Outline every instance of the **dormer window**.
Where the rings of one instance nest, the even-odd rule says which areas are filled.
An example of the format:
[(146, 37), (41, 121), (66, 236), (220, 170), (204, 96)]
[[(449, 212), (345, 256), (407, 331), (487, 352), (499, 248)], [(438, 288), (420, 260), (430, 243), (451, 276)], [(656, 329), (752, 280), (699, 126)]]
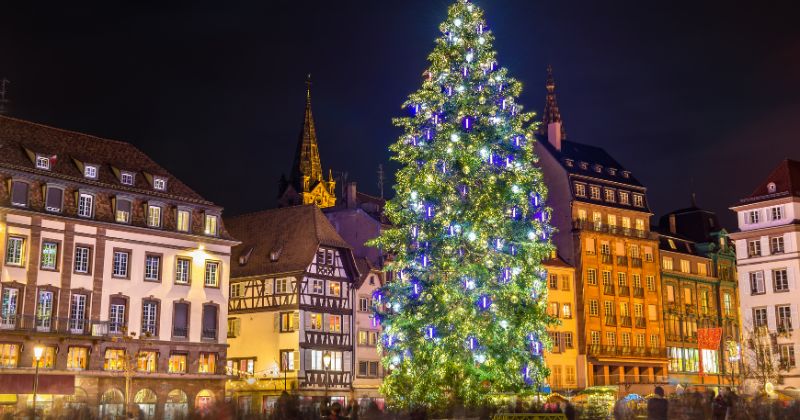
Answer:
[(588, 163), (586, 162), (580, 162), (580, 168), (584, 170), (587, 170), (588, 168)]
[(633, 197), (634, 206), (639, 207), (644, 207), (644, 197), (640, 194), (634, 194)]
[(158, 177), (154, 177), (153, 182), (153, 188), (156, 190), (161, 191), (165, 191), (166, 189), (166, 179), (164, 178)]
[(603, 191), (605, 191), (605, 201), (612, 203), (616, 201), (615, 198), (615, 191), (612, 189), (607, 188)]
[(567, 167), (573, 167), (574, 165), (574, 161), (571, 159), (565, 159), (565, 163)]
[(92, 179), (97, 179), (98, 174), (98, 170), (97, 166), (91, 165), (85, 165), (84, 170), (84, 174), (85, 178)]
[(630, 176), (630, 172), (628, 171), (622, 171), (622, 174), (623, 178), (629, 178)]
[(205, 214), (204, 233), (210, 236), (217, 236), (218, 230), (218, 216), (209, 214)]
[(608, 168), (607, 170), (610, 175), (615, 176), (617, 171), (617, 169), (613, 168)]
[(51, 169), (51, 165), (50, 158), (44, 156), (38, 155), (36, 157), (35, 164), (37, 169), (49, 170)]
[(620, 191), (619, 194), (620, 204), (629, 205), (630, 203), (630, 196), (628, 192)]
[(594, 166), (594, 168), (595, 172), (600, 173), (602, 172), (602, 166), (598, 164)]
[(767, 184), (767, 187), (768, 193), (775, 193), (776, 191), (776, 184), (773, 182), (771, 182)]
[(134, 174), (130, 172), (122, 172), (120, 175), (120, 182), (124, 185), (134, 185), (135, 179)]

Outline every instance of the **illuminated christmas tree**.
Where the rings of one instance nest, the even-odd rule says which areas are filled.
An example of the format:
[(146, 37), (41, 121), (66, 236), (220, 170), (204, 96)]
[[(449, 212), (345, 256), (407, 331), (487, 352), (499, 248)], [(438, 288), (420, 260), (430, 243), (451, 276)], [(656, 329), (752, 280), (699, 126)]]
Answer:
[(456, 403), (472, 406), (487, 403), (493, 394), (531, 392), (548, 374), (541, 357), (542, 347), (550, 344), (545, 328), (553, 321), (546, 313), (546, 272), (540, 262), (551, 254), (549, 212), (544, 204), (546, 190), (533, 148), (534, 128), (531, 113), (524, 113), (516, 101), (522, 86), (499, 66), (492, 45), (494, 37), (484, 21), (482, 11), (469, 1), (461, 0), (451, 6), (430, 58), (430, 66), (423, 74), (422, 88), (410, 95), (404, 106), (409, 115), (394, 121), (405, 132), (391, 148), (394, 158), (403, 165), (397, 174), (396, 196), (386, 204), (386, 212), (393, 225), (375, 242), (394, 257), (389, 267), (395, 277), (374, 295), (376, 311), (384, 332), (380, 345), (389, 374), (384, 380), (382, 391), (396, 407), (441, 407)]

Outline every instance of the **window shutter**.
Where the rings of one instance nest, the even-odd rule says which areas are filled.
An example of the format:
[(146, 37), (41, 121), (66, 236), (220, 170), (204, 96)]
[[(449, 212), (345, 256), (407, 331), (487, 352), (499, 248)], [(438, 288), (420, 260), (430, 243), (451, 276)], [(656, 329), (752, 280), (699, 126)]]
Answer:
[(276, 312), (272, 315), (274, 315), (274, 332), (279, 332), (280, 330), (280, 312)]
[(594, 253), (595, 251), (595, 242), (594, 238), (587, 238), (586, 241), (586, 251), (590, 253)]
[(299, 351), (294, 351), (294, 370), (299, 370), (300, 368), (300, 360)]
[(352, 371), (352, 353), (348, 351), (345, 351), (343, 355), (343, 363), (342, 370), (345, 371)]
[(293, 326), (293, 330), (299, 330), (300, 328), (300, 316), (299, 312), (293, 312), (292, 316)]
[(321, 330), (324, 331), (328, 331), (330, 330), (329, 325), (330, 319), (330, 315), (326, 313), (324, 314), (323, 315), (323, 325)]
[(616, 255), (621, 256), (625, 256), (625, 247), (623, 242), (617, 242), (615, 243), (616, 251)]
[(306, 311), (305, 313), (305, 317), (304, 324), (301, 329), (301, 331), (311, 330), (311, 313)]
[(28, 205), (28, 189), (29, 187), (27, 183), (18, 181), (14, 181), (12, 184), (12, 203), (20, 205)]
[(127, 200), (122, 199), (118, 199), (116, 202), (116, 206), (117, 210), (129, 213), (131, 212), (131, 202)]
[(346, 315), (343, 315), (342, 318), (343, 325), (342, 328), (342, 332), (346, 334), (350, 334), (350, 317)]
[(563, 353), (565, 350), (565, 339), (566, 333), (561, 332), (560, 334), (559, 341), (559, 351)]
[(59, 188), (52, 187), (48, 187), (47, 191), (46, 202), (46, 206), (48, 210), (56, 211), (60, 211), (62, 206), (63, 191)]
[(304, 371), (308, 370), (312, 370), (312, 350), (308, 349), (303, 349), (304, 355), (303, 364), (300, 369)]

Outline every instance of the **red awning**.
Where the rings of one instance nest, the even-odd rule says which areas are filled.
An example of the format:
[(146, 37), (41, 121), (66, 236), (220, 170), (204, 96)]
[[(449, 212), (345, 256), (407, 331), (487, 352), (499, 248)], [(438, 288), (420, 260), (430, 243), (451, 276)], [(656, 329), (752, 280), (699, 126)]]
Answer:
[[(37, 391), (38, 393), (44, 394), (70, 395), (74, 394), (75, 384), (75, 375), (56, 375), (40, 374)], [(0, 394), (32, 394), (35, 374), (0, 374)]]

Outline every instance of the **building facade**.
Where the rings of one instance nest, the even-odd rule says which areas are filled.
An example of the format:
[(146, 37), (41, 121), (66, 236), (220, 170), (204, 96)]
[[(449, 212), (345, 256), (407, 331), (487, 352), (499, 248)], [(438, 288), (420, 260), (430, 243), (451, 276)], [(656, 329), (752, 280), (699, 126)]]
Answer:
[(631, 393), (649, 388), (639, 385), (665, 382), (667, 361), (662, 320), (657, 234), (650, 231), (650, 216), (645, 187), (603, 149), (566, 140), (563, 135), (561, 117), (555, 99), (555, 85), (550, 74), (544, 125), (548, 128), (535, 146), (548, 190), (547, 205), (552, 208), (552, 224), (559, 230), (553, 240), (565, 262), (575, 267), (579, 368), (585, 370), (588, 386), (624, 384)]
[(551, 350), (545, 353), (545, 362), (550, 371), (548, 382), (552, 390), (563, 394), (587, 387), (585, 369), (578, 367), (579, 354), (577, 343), (577, 328), (575, 294), (575, 270), (556, 255), (552, 259), (542, 262), (548, 274), (548, 295), (547, 300), (548, 314), (558, 319), (559, 323), (548, 332), (553, 343)]
[[(739, 366), (738, 351), (731, 351), (731, 346), (738, 346), (740, 340), (739, 301), (735, 267), (735, 252), (726, 231), (720, 228), (715, 214), (693, 206), (689, 208), (672, 212), (661, 218), (660, 255), (664, 323), (669, 361), (669, 373), (670, 383), (689, 385), (702, 385), (713, 386), (738, 384)], [(721, 328), (720, 340), (715, 343), (702, 343), (699, 337), (703, 330)], [(710, 227), (706, 230), (696, 229), (702, 226)]]
[(233, 378), (227, 384), (227, 392), (237, 405), (240, 414), (271, 412), (280, 394), (285, 391), (299, 395), (304, 408), (310, 409), (324, 400), (344, 402), (350, 397), (353, 384), (354, 362), (353, 323), (355, 288), (360, 276), (349, 245), (341, 238), (315, 204), (274, 209), (225, 219), (227, 229), (243, 243), (232, 249), (236, 261), (232, 266), (229, 306), (228, 369)]
[(731, 208), (736, 213), (740, 231), (730, 235), (735, 242), (736, 248), (744, 341), (743, 355), (749, 386), (763, 387), (765, 381), (779, 387), (800, 387), (800, 370), (797, 366), (795, 352), (800, 346), (800, 334), (794, 330), (794, 325), (798, 325), (798, 292), (800, 273), (800, 162), (786, 159), (750, 195)]
[(31, 406), (35, 347), (44, 347), (39, 364), (40, 384), (51, 384), (39, 390), (36, 406), (45, 413), (56, 415), (67, 411), (89, 409), (96, 415), (122, 415), (127, 411), (139, 411), (144, 418), (169, 418), (209, 407), (224, 397), (226, 342), (226, 316), (230, 249), (234, 245), (221, 222), (222, 209), (204, 199), (132, 145), (0, 116), (0, 224), (2, 255), (0, 262), (0, 369), (5, 385), (17, 383), (17, 393), (1, 390), (4, 412), (16, 412)]

